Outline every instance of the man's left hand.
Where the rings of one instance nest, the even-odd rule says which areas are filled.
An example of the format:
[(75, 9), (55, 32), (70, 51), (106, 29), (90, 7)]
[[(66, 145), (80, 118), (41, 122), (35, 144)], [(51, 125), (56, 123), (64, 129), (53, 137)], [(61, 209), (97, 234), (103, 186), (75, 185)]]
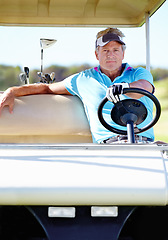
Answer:
[(111, 85), (107, 90), (106, 95), (107, 99), (112, 102), (114, 103), (118, 103), (116, 102), (120, 101), (119, 94), (120, 96), (123, 92), (124, 87), (125, 88), (129, 88), (129, 84), (127, 83), (118, 83)]

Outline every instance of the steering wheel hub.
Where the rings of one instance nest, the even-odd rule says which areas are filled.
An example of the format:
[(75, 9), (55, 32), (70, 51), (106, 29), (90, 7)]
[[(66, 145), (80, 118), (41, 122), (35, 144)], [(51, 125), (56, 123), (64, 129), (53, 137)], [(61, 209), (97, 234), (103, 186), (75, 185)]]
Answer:
[(130, 120), (135, 124), (138, 125), (144, 121), (146, 119), (147, 115), (147, 110), (144, 104), (138, 100), (132, 99), (125, 99), (125, 100), (117, 102), (112, 109), (111, 113), (111, 117), (113, 121), (117, 124), (122, 126), (126, 126), (127, 125), (127, 121)]

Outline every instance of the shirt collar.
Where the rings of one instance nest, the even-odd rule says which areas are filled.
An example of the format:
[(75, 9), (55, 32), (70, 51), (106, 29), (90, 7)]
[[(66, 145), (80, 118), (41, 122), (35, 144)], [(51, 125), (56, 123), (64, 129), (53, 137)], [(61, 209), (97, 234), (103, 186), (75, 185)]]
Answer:
[[(123, 73), (129, 70), (130, 70), (134, 69), (127, 63), (123, 63), (122, 66), (123, 68), (124, 66), (124, 70)], [(102, 73), (101, 69), (100, 68), (100, 64), (99, 66), (94, 68), (97, 72)]]

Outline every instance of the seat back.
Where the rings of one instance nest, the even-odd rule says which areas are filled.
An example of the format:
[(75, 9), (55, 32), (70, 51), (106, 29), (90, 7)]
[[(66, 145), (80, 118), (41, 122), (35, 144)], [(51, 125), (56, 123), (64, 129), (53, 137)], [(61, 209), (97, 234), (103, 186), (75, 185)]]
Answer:
[(8, 107), (5, 107), (2, 111), (0, 119), (0, 143), (83, 143), (92, 142), (91, 134), (89, 129), (89, 125), (85, 114), (83, 105), (79, 98), (75, 96), (44, 94), (46, 95), (33, 95), (21, 97), (15, 99), (15, 104), (13, 114), (9, 113)]

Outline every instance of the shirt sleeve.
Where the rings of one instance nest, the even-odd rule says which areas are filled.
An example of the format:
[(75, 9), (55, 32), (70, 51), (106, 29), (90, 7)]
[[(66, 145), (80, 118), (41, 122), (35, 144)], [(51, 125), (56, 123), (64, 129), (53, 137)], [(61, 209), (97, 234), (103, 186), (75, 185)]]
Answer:
[(136, 69), (135, 74), (135, 81), (137, 81), (141, 79), (143, 79), (149, 82), (150, 82), (153, 87), (152, 95), (155, 91), (155, 88), (153, 82), (153, 77), (151, 73), (147, 70), (144, 68), (140, 67)]
[(149, 82), (153, 85), (153, 77), (151, 73), (147, 70), (144, 68), (140, 67), (136, 69), (134, 75), (134, 80), (137, 81), (141, 79), (143, 79)]
[(63, 83), (68, 92), (72, 94), (73, 95), (78, 95), (78, 91), (76, 82), (79, 74), (75, 74), (73, 75), (72, 75), (63, 80)]

